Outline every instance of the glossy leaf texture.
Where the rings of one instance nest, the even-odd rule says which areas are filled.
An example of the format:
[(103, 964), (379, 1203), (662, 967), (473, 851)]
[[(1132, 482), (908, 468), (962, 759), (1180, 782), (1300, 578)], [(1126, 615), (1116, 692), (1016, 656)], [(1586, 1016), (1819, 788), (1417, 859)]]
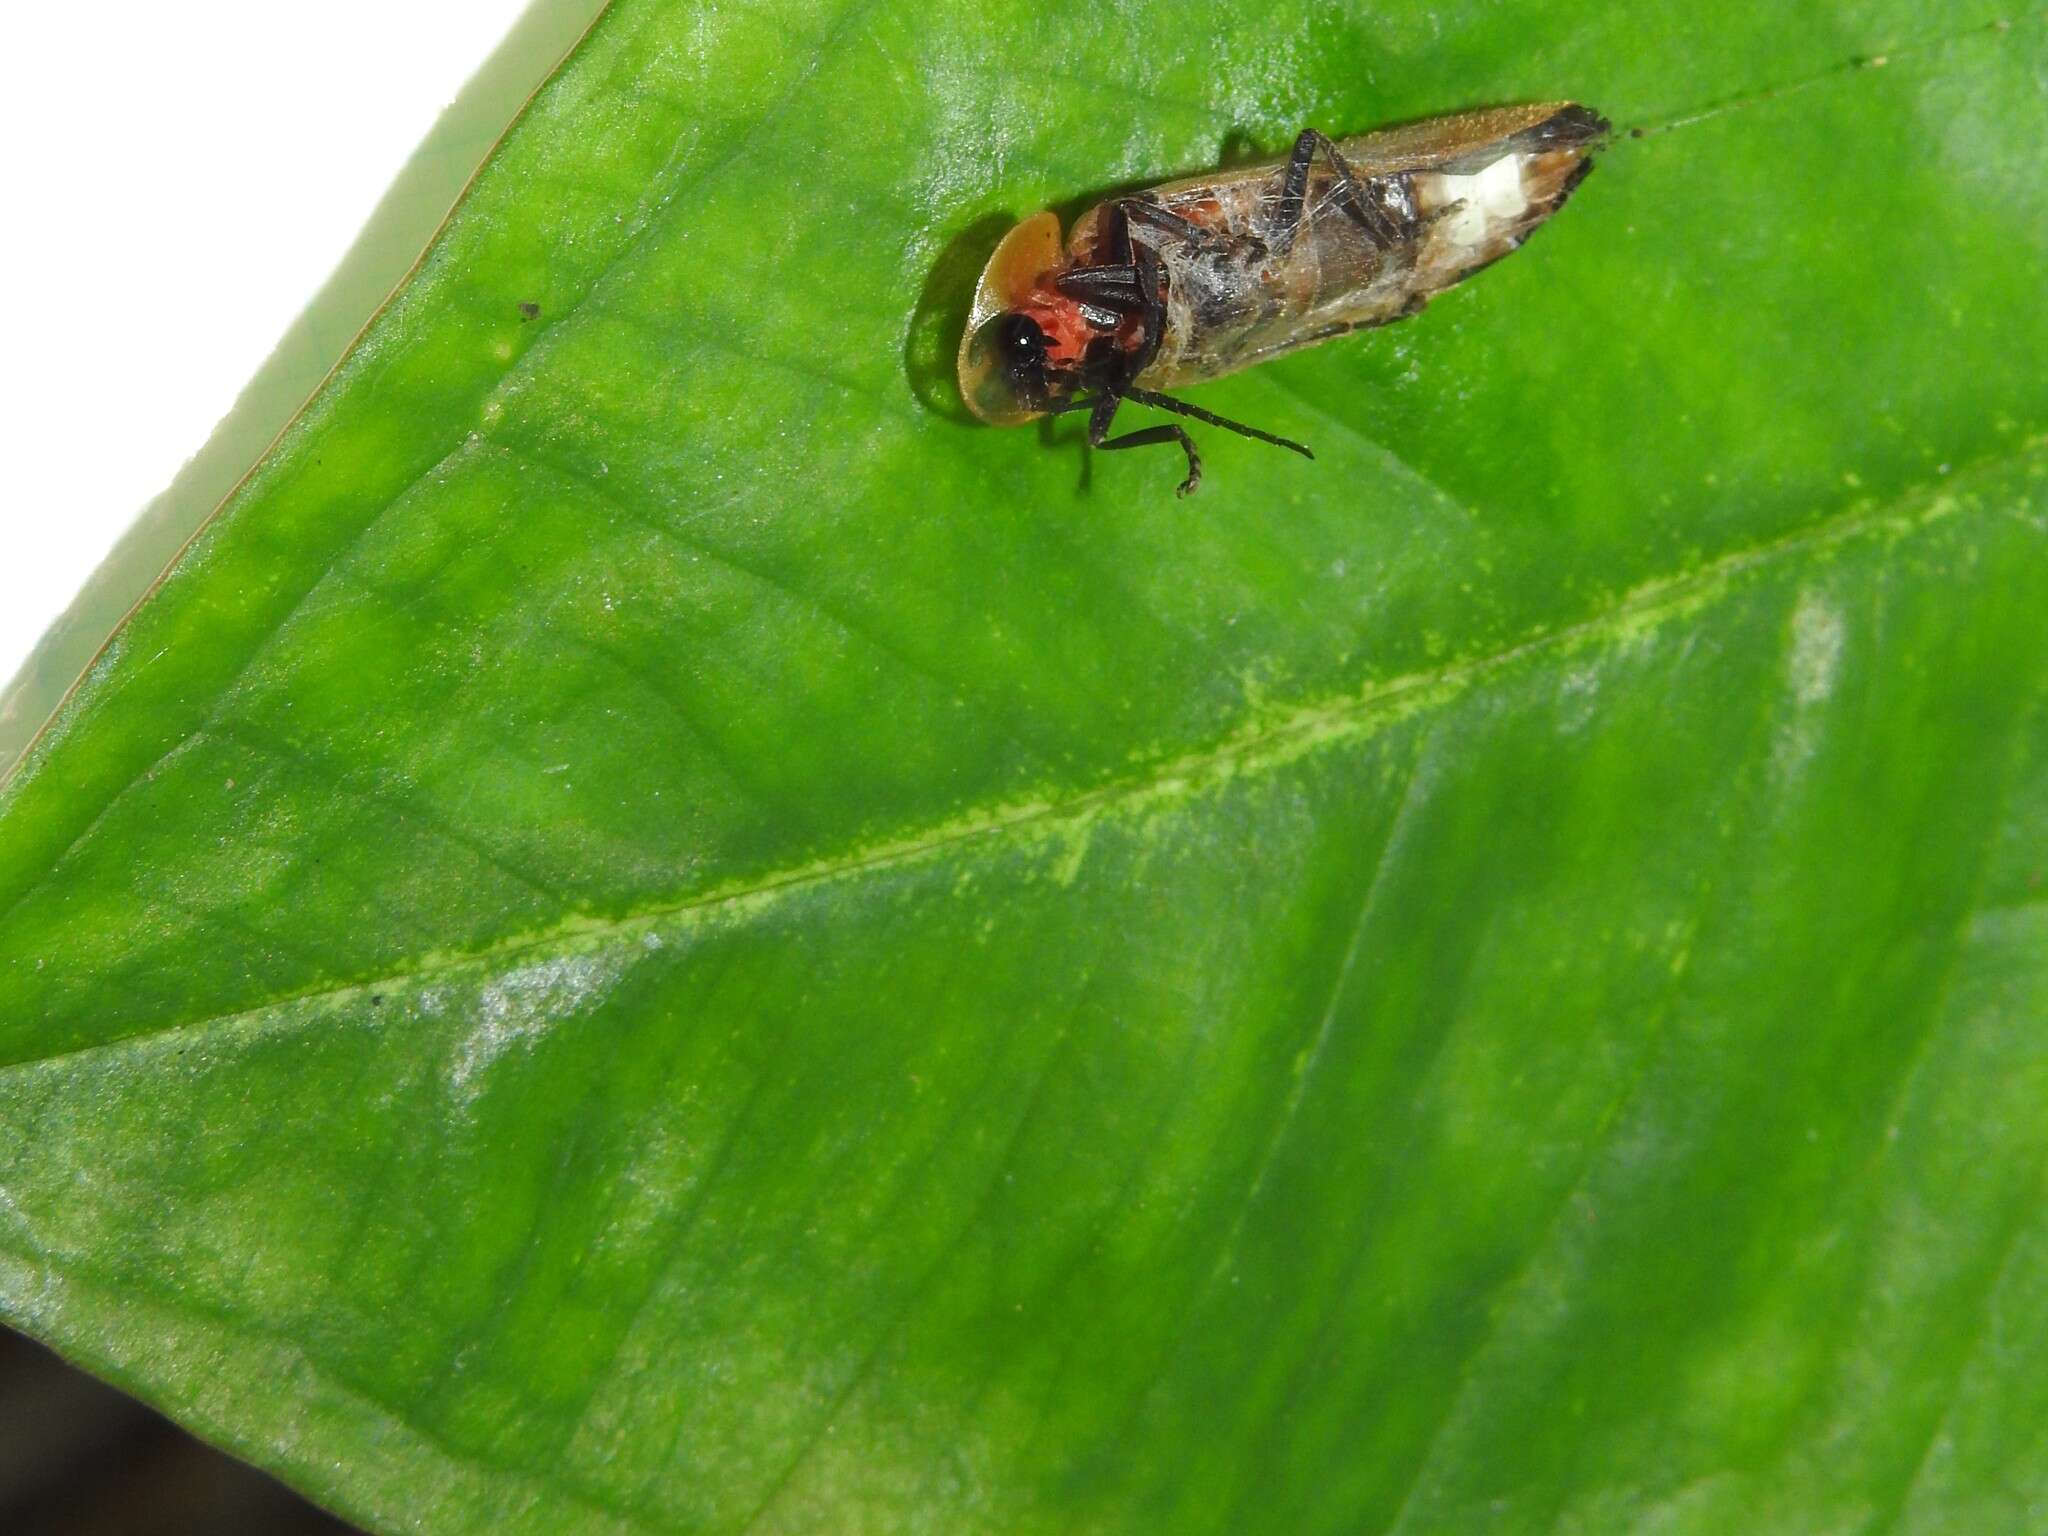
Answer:
[[(2048, 733), (2046, 23), (1971, 2), (1340, 4), (617, 3), (514, 127), (426, 259), (315, 402), (119, 633), (0, 799), (0, 1313), (379, 1530), (437, 1532), (1946, 1532), (2048, 1524)], [(981, 258), (1015, 217), (1288, 143), (1493, 101), (1588, 100), (1631, 129), (1552, 226), (1420, 318), (1203, 388), (1200, 403), (1315, 445), (1315, 464), (1210, 432), (1203, 493), (1177, 503), (1171, 451), (1088, 458), (1077, 433), (975, 427), (951, 395), (949, 346)]]

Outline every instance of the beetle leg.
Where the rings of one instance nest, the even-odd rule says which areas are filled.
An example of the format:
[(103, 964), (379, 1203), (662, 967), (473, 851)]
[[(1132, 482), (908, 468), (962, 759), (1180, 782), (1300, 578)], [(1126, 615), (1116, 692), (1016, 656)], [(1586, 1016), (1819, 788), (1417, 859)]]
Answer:
[(1055, 277), (1054, 285), (1063, 295), (1123, 312), (1133, 312), (1143, 308), (1145, 303), (1137, 265), (1127, 264), (1074, 268)]
[(1129, 383), (1151, 363), (1163, 343), (1168, 319), (1165, 299), (1166, 287), (1163, 266), (1156, 253), (1140, 244), (1133, 252), (1142, 306), (1143, 338), (1126, 358), (1124, 382)]
[(1132, 448), (1168, 442), (1177, 442), (1185, 452), (1188, 469), (1186, 478), (1176, 488), (1176, 494), (1185, 498), (1199, 488), (1202, 473), (1200, 458), (1188, 434), (1179, 425), (1167, 424), (1142, 429), (1113, 438), (1092, 442), (1092, 446), (1106, 451)]
[(1305, 129), (1298, 138), (1282, 175), (1276, 222), (1283, 248), (1292, 242), (1305, 216), (1305, 199), (1314, 159), (1319, 151), (1333, 170), (1335, 201), (1383, 248), (1391, 248), (1411, 236), (1417, 223), (1414, 200), (1404, 176), (1374, 177), (1369, 186), (1359, 180), (1332, 141), (1318, 130)]
[(1174, 423), (1142, 429), (1113, 438), (1106, 436), (1122, 398), (1116, 393), (1104, 392), (1091, 403), (1088, 439), (1091, 446), (1106, 451), (1120, 450), (1168, 442), (1177, 442), (1186, 455), (1187, 475), (1176, 490), (1183, 498), (1196, 490), (1201, 480), (1201, 462), (1193, 443), (1186, 431)]
[(1229, 234), (1190, 220), (1157, 203), (1141, 198), (1125, 198), (1115, 205), (1116, 211), (1124, 216), (1126, 241), (1130, 224), (1143, 226), (1153, 233), (1184, 245), (1191, 253), (1209, 255), (1262, 256), (1266, 249), (1265, 243), (1254, 236)]
[(1216, 244), (1223, 238), (1214, 231), (1192, 221), (1158, 204), (1139, 198), (1125, 198), (1116, 205), (1129, 221), (1147, 226), (1154, 231), (1186, 242), (1198, 248)]
[(1097, 383), (1116, 390), (1136, 377), (1152, 360), (1161, 345), (1167, 321), (1165, 275), (1161, 260), (1149, 244), (1131, 239), (1130, 220), (1133, 213), (1147, 208), (1170, 221), (1178, 217), (1135, 199), (1124, 199), (1110, 206), (1108, 241), (1114, 261), (1073, 269), (1054, 278), (1054, 286), (1067, 296), (1142, 320), (1138, 343), (1124, 351), (1108, 377), (1096, 379)]

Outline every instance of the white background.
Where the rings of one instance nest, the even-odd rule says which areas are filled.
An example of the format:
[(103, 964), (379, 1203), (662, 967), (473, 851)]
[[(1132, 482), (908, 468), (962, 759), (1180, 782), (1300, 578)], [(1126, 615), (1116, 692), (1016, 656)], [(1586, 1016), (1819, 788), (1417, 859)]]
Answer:
[(0, 687), (126, 529), (203, 442), (330, 272), (441, 112), (526, 8), (525, 0), (353, 0), (343, 5), (271, 0), (117, 0), (113, 5), (19, 4), (0, 18), (0, 141), (7, 209), (0, 248), (0, 420)]

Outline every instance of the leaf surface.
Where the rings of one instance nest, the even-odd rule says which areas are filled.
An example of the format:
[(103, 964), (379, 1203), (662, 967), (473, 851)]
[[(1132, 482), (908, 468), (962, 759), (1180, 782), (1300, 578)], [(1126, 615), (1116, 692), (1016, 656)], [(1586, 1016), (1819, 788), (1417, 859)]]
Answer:
[[(2048, 1519), (2048, 904), (2048, 569), (2045, 24), (1974, 4), (1606, 5), (1171, 7), (618, 3), (513, 128), (429, 255), (299, 421), (127, 623), (0, 795), (0, 1313), (376, 1528), (447, 1532), (2006, 1531)], [(1531, 246), (1404, 324), (1206, 387), (1202, 404), (1316, 446), (1314, 465), (1211, 433), (1203, 494), (1176, 503), (1171, 453), (1086, 457), (1074, 429), (998, 432), (967, 423), (950, 388), (950, 343), (982, 257), (1014, 217), (1251, 152), (1480, 103), (1561, 96), (1639, 128)]]

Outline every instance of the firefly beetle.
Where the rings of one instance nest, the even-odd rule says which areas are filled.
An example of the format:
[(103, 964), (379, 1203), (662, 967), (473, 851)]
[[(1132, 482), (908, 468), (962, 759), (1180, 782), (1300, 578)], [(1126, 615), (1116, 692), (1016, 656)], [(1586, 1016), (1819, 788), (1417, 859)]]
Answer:
[(1116, 411), (1128, 399), (1313, 457), (1304, 445), (1222, 417), (1162, 392), (1215, 378), (1315, 343), (1413, 316), (1438, 294), (1512, 251), (1557, 210), (1587, 174), (1610, 126), (1598, 113), (1575, 103), (1549, 103), (1456, 114), (1339, 141), (1305, 130), (1286, 159), (1174, 181), (1097, 205), (1078, 219), (1063, 246), (1058, 216), (1045, 211), (1018, 224), (997, 246), (982, 275), (957, 358), (962, 397), (975, 416), (997, 425), (1086, 410), (1089, 443), (1106, 451), (1176, 441), (1186, 455), (1185, 496), (1201, 481), (1201, 460), (1185, 428), (1171, 423), (1109, 437)]

